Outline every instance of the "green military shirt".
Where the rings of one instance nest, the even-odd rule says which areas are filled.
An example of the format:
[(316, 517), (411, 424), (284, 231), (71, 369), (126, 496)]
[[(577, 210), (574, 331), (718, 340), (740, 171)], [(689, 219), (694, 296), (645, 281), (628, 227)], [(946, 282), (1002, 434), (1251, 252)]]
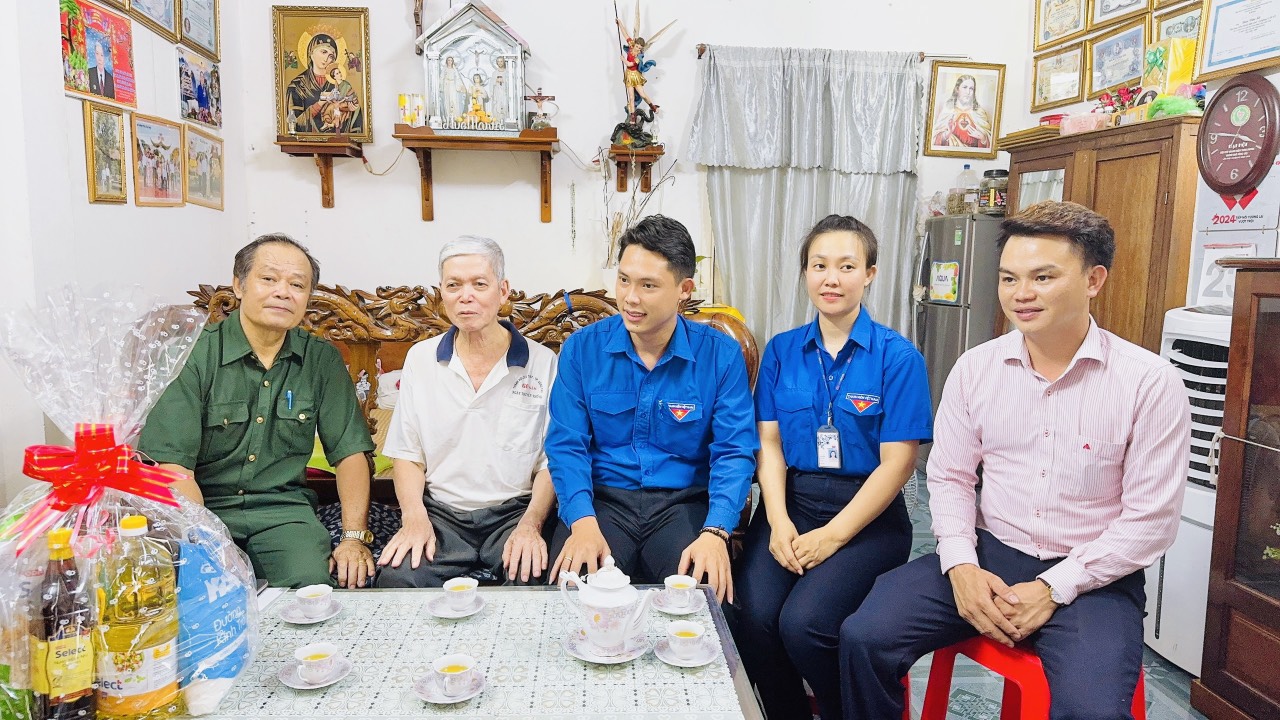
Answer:
[(335, 346), (298, 328), (289, 331), (271, 369), (265, 369), (249, 346), (237, 309), (221, 322), (207, 326), (183, 369), (150, 412), (138, 448), (156, 462), (177, 464), (192, 470), (210, 509), (242, 508), (246, 510), (287, 500), (282, 492), (298, 498), (305, 486), (305, 467), (312, 454), (317, 431), (331, 466), (353, 454), (375, 449), (347, 371)]

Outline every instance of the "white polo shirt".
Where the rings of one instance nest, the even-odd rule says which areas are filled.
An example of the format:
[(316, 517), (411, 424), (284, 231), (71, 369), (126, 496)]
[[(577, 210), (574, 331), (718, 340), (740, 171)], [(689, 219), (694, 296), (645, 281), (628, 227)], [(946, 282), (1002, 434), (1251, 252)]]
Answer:
[(543, 445), (549, 419), (547, 401), (556, 371), (557, 357), (550, 349), (524, 338), (509, 322), (501, 321), (512, 336), (505, 362), (497, 362), (477, 392), (460, 358), (453, 352), (456, 329), (414, 345), (407, 354), (400, 383), (400, 396), (392, 417), (383, 453), (391, 457), (425, 464), (428, 491), (434, 499), (462, 511), (472, 511), (497, 505), (514, 497), (531, 494), (533, 474), (548, 467)]

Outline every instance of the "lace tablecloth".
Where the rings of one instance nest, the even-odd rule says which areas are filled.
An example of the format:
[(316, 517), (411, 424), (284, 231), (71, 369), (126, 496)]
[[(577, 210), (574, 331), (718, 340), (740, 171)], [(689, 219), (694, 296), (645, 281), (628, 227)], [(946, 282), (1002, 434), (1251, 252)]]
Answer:
[[(740, 704), (741, 670), (718, 608), (705, 608), (687, 618), (703, 623), (725, 650), (711, 664), (691, 670), (663, 664), (651, 651), (628, 663), (608, 666), (589, 664), (569, 656), (560, 643), (574, 625), (558, 591), (516, 588), (495, 588), (480, 590), (487, 604), (478, 614), (459, 620), (436, 619), (425, 608), (441, 591), (381, 590), (334, 593), (344, 608), (335, 618), (310, 626), (290, 625), (279, 618), (280, 610), (294, 600), (292, 592), (281, 596), (261, 614), (261, 648), (254, 662), (210, 718), (401, 718), (447, 716), (462, 718), (683, 718), (702, 720), (760, 718), (752, 698), (746, 713)], [(487, 683), (479, 697), (452, 705), (432, 705), (418, 698), (411, 689), (415, 679), (429, 672), (432, 659), (449, 652), (463, 652), (475, 657)], [(354, 663), (352, 674), (328, 688), (300, 692), (283, 685), (276, 675), (302, 644), (326, 640), (337, 644)], [(665, 637), (669, 617), (651, 609), (647, 633), (653, 644)]]

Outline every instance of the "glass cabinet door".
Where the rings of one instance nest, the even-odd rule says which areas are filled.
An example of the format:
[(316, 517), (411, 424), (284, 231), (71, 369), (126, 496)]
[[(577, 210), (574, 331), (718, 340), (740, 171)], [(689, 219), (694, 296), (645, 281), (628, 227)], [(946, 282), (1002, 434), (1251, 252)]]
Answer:
[(1048, 170), (1025, 172), (1019, 175), (1018, 179), (1019, 187), (1017, 198), (1018, 206), (1015, 210), (1020, 210), (1035, 203), (1048, 200), (1057, 201), (1063, 201), (1066, 170), (1062, 168)]
[(1255, 339), (1249, 383), (1247, 434), (1248, 443), (1244, 444), (1240, 510), (1235, 559), (1235, 581), (1280, 602), (1280, 344), (1273, 339), (1280, 336), (1280, 297), (1259, 297), (1256, 326), (1252, 334)]

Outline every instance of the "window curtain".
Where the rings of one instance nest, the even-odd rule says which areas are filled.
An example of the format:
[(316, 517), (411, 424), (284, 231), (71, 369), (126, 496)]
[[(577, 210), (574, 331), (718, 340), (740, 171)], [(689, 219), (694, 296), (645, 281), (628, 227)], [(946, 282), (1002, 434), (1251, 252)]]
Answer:
[(716, 249), (717, 277), (723, 277), (724, 301), (740, 309), (760, 343), (803, 322), (813, 314), (800, 277), (799, 248), (806, 232), (820, 219), (831, 213), (856, 216), (876, 233), (879, 244), (878, 274), (864, 301), (873, 318), (906, 334), (909, 326), (912, 241), (916, 208), (916, 164), (923, 100), (916, 53), (855, 52), (814, 49), (710, 47), (703, 61), (702, 87), (692, 125), (689, 158), (706, 166), (711, 220)]

